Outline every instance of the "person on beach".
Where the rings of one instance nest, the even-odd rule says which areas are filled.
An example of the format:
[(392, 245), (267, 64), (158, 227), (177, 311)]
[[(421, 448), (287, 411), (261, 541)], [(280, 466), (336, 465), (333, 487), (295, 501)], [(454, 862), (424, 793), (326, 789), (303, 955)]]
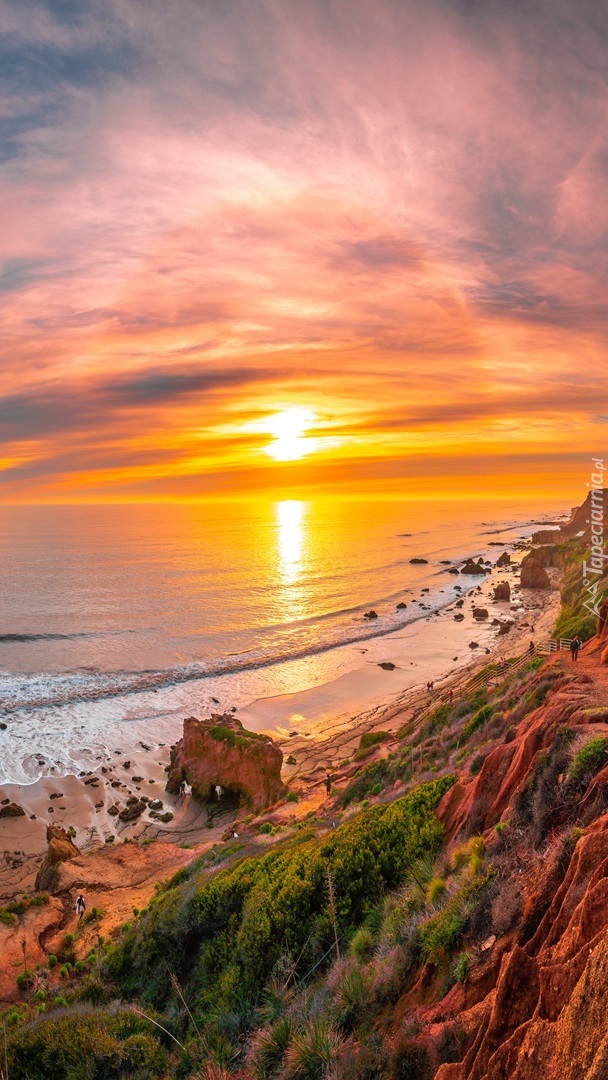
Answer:
[(79, 921), (81, 920), (83, 916), (86, 909), (86, 904), (83, 895), (79, 894), (76, 900), (75, 904), (75, 908)]
[(325, 781), (327, 796), (330, 796), (331, 793), (332, 783), (329, 773), (327, 773)]

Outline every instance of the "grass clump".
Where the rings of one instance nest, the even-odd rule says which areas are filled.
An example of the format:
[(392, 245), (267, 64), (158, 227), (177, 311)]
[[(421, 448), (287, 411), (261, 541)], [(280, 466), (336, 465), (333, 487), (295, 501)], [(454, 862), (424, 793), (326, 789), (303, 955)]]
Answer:
[(462, 734), (465, 741), (488, 720), (492, 715), (493, 711), (493, 706), (489, 704), (485, 704), (478, 709), (470, 718), (464, 726)]
[(387, 731), (374, 731), (370, 732), (366, 732), (361, 736), (359, 744), (359, 750), (365, 750), (377, 745), (387, 740), (390, 736)]
[(601, 735), (588, 740), (575, 755), (569, 768), (567, 775), (568, 781), (574, 790), (583, 791), (588, 785), (591, 779), (608, 760), (608, 740)]

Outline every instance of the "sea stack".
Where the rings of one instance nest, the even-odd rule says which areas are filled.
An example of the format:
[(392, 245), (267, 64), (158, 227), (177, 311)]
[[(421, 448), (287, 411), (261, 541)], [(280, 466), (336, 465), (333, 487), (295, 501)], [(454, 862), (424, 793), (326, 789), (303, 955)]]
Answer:
[(244, 799), (256, 813), (275, 803), (286, 792), (281, 777), (283, 754), (270, 737), (249, 731), (232, 714), (214, 714), (204, 721), (191, 717), (184, 720), (183, 736), (172, 750), (166, 790), (177, 795), (183, 780), (192, 785), (193, 793), (204, 801), (214, 801), (217, 797), (217, 789), (221, 788), (226, 799), (236, 801)]

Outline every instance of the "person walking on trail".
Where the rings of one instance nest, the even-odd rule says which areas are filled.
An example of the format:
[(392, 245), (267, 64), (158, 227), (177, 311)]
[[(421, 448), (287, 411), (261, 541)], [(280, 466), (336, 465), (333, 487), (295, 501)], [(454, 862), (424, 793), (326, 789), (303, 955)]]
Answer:
[(534, 656), (535, 652), (535, 644), (533, 640), (530, 641), (530, 642), (528, 651), (531, 656)]
[(326, 791), (328, 796), (331, 794), (332, 784), (331, 778), (329, 774), (330, 773), (327, 773), (325, 781)]
[(79, 894), (76, 900), (75, 904), (75, 908), (79, 921), (83, 916), (86, 909), (86, 904), (83, 895)]
[(577, 661), (580, 648), (582, 643), (580, 639), (577, 634), (570, 644), (570, 648), (572, 661)]
[(504, 656), (501, 656), (499, 661), (501, 673), (504, 673), (506, 666), (506, 660)]

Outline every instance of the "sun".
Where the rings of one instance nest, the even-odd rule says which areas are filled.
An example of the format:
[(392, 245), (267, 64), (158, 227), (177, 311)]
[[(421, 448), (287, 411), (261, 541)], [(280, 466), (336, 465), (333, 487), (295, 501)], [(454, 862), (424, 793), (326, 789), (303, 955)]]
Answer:
[(316, 450), (317, 440), (304, 435), (314, 424), (316, 416), (310, 409), (295, 406), (278, 412), (269, 418), (264, 424), (264, 430), (274, 436), (274, 441), (264, 448), (266, 453), (277, 461), (290, 461), (297, 460)]

